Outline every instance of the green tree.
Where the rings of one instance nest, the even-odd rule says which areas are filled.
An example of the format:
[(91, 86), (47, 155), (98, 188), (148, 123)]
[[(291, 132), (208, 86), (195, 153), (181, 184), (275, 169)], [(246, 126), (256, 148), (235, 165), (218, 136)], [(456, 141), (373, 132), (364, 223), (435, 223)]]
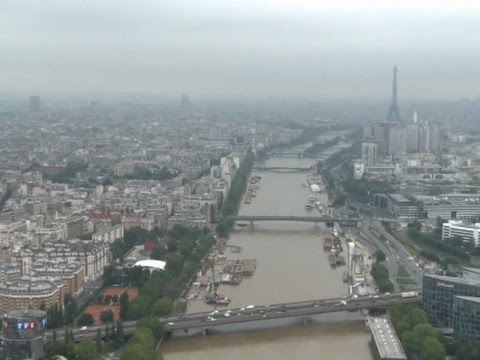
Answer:
[(428, 337), (437, 338), (437, 333), (435, 329), (429, 324), (427, 323), (422, 323), (424, 324), (419, 324), (414, 327), (414, 333), (422, 340)]
[(112, 260), (114, 261), (118, 259), (121, 261), (123, 260), (123, 257), (127, 249), (126, 250), (125, 245), (123, 241), (119, 239), (117, 239), (112, 243), (111, 248), (112, 256)]
[(413, 357), (413, 355), (418, 354), (420, 353), (421, 345), (421, 341), (419, 337), (413, 332), (412, 331), (408, 331), (403, 333), (401, 340), (403, 347), (409, 358)]
[(77, 304), (75, 300), (70, 294), (66, 294), (64, 298), (64, 309), (65, 323), (68, 325), (73, 325), (75, 320), (75, 317), (77, 313), (78, 309)]
[(427, 315), (424, 310), (423, 310), (419, 308), (415, 308), (408, 312), (406, 316), (406, 320), (407, 320), (411, 328), (416, 328), (417, 325), (422, 324), (427, 324), (428, 326), (428, 319)]
[(128, 344), (124, 349), (122, 353), (121, 360), (129, 360), (133, 359), (138, 360), (154, 360), (154, 353), (153, 349), (150, 349), (146, 348), (141, 344)]
[(165, 333), (164, 326), (165, 325), (156, 318), (152, 317), (146, 317), (141, 319), (137, 322), (137, 328), (146, 328), (150, 330), (154, 336), (156, 340), (160, 339)]
[(219, 237), (224, 238), (228, 238), (229, 234), (229, 228), (227, 224), (223, 219), (216, 227), (216, 232)]
[(150, 308), (153, 302), (151, 297), (141, 294), (129, 305), (128, 315), (128, 319), (137, 319), (150, 315), (151, 308)]
[(114, 344), (116, 348), (120, 348), (122, 346), (124, 338), (124, 329), (123, 324), (121, 321), (117, 321), (116, 323), (114, 340)]
[(408, 322), (404, 320), (401, 320), (396, 323), (395, 329), (399, 337), (401, 338), (401, 337), (405, 332), (410, 331), (411, 327)]
[(96, 339), (95, 343), (97, 351), (100, 352), (102, 349), (102, 337), (101, 330), (102, 329), (98, 328), (96, 334)]
[(476, 343), (463, 343), (456, 352), (455, 355), (457, 360), (476, 360), (480, 359), (480, 344)]
[(444, 360), (446, 355), (443, 347), (437, 339), (433, 337), (427, 337), (422, 341), (421, 356), (421, 360)]
[(95, 356), (97, 351), (96, 348), (95, 343), (91, 340), (83, 340), (74, 346), (76, 358), (80, 360), (90, 360), (94, 359)]
[(128, 292), (124, 291), (121, 295), (119, 300), (120, 304), (120, 312), (119, 316), (121, 320), (125, 321), (126, 320), (128, 316), (129, 302), (129, 297)]
[(114, 283), (114, 275), (115, 271), (113, 266), (112, 265), (108, 265), (104, 267), (103, 272), (103, 280), (105, 285), (110, 285)]
[(87, 313), (83, 313), (78, 319), (77, 322), (78, 326), (89, 326), (93, 325), (94, 321), (93, 317), (91, 314)]
[(74, 343), (60, 342), (50, 342), (46, 344), (45, 349), (46, 355), (49, 360), (55, 356), (60, 355), (65, 357), (68, 359), (74, 359), (75, 355)]
[(377, 262), (381, 262), (385, 261), (386, 257), (385, 253), (383, 251), (379, 250), (377, 250), (375, 254), (375, 257)]
[(104, 310), (106, 311), (102, 311), (100, 315), (100, 319), (103, 324), (109, 323), (113, 323), (114, 319), (114, 315), (112, 310)]
[(183, 265), (183, 258), (180, 254), (172, 253), (167, 255), (166, 260), (166, 270), (170, 272), (171, 273), (178, 273), (180, 272)]
[(154, 315), (159, 316), (166, 316), (171, 314), (173, 310), (173, 302), (171, 299), (164, 297), (159, 300), (154, 304), (153, 311)]

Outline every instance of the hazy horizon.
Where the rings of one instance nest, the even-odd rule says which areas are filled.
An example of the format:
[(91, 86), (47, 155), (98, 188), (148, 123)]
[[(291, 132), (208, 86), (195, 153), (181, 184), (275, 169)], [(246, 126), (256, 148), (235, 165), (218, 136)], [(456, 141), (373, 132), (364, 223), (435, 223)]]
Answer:
[(314, 101), (349, 100), (389, 101), (393, 66), (397, 64), (399, 71), (399, 100), (403, 102), (443, 99), (453, 100), (479, 97), (480, 74), (476, 69), (480, 60), (480, 38), (474, 35), (480, 32), (480, 5), (473, 5), (466, 1), (424, 1), (420, 4), (410, 0), (393, 5), (377, 0), (368, 0), (361, 3), (351, 0), (336, 4), (325, 1), (264, 0), (260, 1), (247, 0), (233, 4), (217, 0), (206, 0), (199, 4), (193, 0), (152, 2), (148, 0), (138, 0), (134, 4), (108, 0), (84, 4), (61, 1), (5, 0), (0, 3), (0, 36), (3, 47), (0, 59), (0, 94), (90, 94), (162, 96), (174, 99), (184, 92), (197, 101), (215, 100), (260, 101)]

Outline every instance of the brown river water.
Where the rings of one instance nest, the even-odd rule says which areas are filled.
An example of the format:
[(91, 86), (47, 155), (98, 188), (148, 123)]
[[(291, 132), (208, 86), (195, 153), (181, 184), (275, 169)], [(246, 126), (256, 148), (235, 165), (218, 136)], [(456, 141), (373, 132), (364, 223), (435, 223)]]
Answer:
[[(219, 292), (231, 298), (230, 307), (240, 307), (252, 304), (259, 305), (343, 296), (348, 293), (347, 285), (341, 280), (345, 266), (332, 270), (329, 265), (327, 255), (323, 250), (322, 234), (327, 231), (322, 224), (317, 230), (312, 223), (278, 222), (257, 222), (252, 230), (248, 227), (236, 230), (231, 234), (228, 244), (242, 246), (242, 252), (238, 254), (226, 252), (229, 259), (242, 258), (257, 258), (257, 267), (253, 277), (244, 279), (239, 286), (220, 285)], [(172, 338), (162, 343), (157, 359), (169, 360), (192, 359), (198, 360), (225, 359), (238, 360), (261, 359), (290, 360), (294, 359), (363, 360), (374, 359), (369, 343), (369, 336), (363, 318), (357, 313), (337, 313), (317, 317), (307, 325), (303, 325), (298, 319), (274, 320), (260, 324), (216, 330), (207, 336), (199, 334), (174, 334)], [(304, 173), (278, 173), (253, 171), (262, 176), (256, 196), (249, 205), (242, 204), (239, 215), (305, 215), (309, 213), (303, 208), (311, 191), (303, 186), (308, 175)], [(312, 159), (272, 158), (266, 161), (267, 166), (303, 167), (313, 164)], [(199, 300), (189, 302), (188, 313), (215, 309)], [(325, 194), (316, 194), (319, 201), (326, 206), (327, 200)]]

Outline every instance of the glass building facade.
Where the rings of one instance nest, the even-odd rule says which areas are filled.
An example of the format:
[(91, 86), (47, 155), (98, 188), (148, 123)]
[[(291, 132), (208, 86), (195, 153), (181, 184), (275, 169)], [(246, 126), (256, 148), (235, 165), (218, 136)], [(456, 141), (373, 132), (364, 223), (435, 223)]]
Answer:
[(480, 281), (465, 278), (442, 276), (425, 274), (423, 277), (423, 282), (422, 301), (423, 307), (427, 314), (431, 324), (435, 327), (442, 328), (454, 328), (454, 302), (456, 296), (476, 297), (480, 297)]
[(480, 341), (480, 298), (461, 296), (455, 296), (453, 307), (453, 320), (454, 335), (457, 340), (464, 341)]

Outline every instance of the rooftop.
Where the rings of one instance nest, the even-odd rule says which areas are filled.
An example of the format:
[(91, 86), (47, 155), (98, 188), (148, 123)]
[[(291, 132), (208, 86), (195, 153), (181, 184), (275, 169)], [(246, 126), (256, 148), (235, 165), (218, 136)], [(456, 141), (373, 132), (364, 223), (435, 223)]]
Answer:
[(389, 197), (393, 200), (400, 203), (411, 203), (412, 201), (408, 199), (404, 196), (400, 194), (389, 194)]
[(480, 281), (477, 281), (470, 279), (458, 277), (445, 276), (439, 275), (428, 274), (424, 274), (424, 277), (428, 277), (434, 279), (447, 282), (465, 285), (480, 286)]

